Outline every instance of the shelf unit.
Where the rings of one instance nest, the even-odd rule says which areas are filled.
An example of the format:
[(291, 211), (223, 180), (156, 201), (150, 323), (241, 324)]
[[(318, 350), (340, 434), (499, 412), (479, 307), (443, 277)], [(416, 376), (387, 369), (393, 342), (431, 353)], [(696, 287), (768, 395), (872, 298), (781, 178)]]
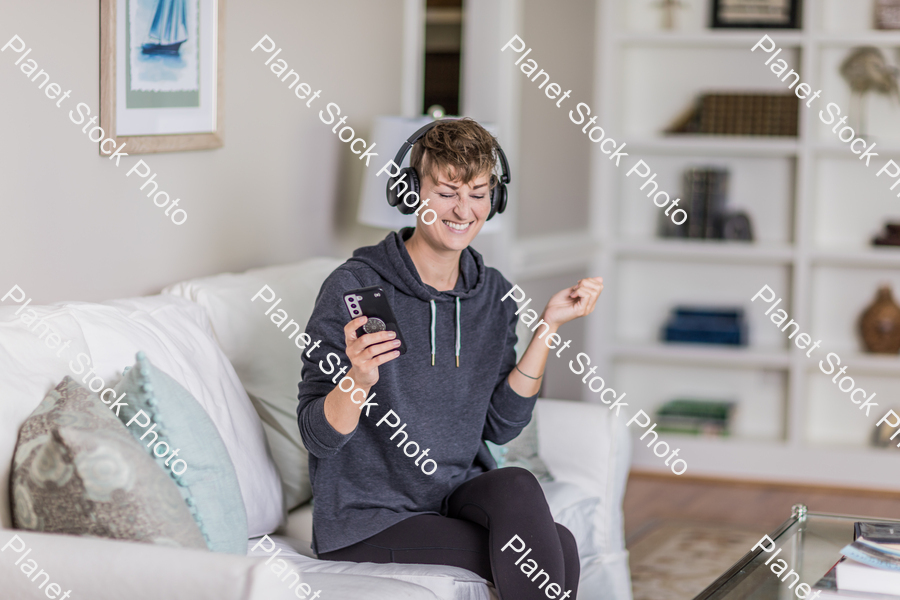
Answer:
[[(631, 161), (618, 168), (595, 148), (590, 148), (594, 170), (590, 231), (591, 272), (604, 275), (607, 296), (590, 328), (588, 352), (632, 400), (631, 408), (649, 412), (676, 396), (736, 399), (739, 409), (733, 438), (711, 439), (663, 434), (671, 447), (681, 447), (690, 475), (756, 479), (900, 490), (900, 481), (885, 475), (900, 467), (900, 451), (869, 449), (867, 442), (875, 423), (890, 406), (900, 383), (900, 358), (864, 355), (854, 335), (857, 315), (873, 299), (878, 282), (890, 282), (900, 292), (900, 249), (868, 247), (869, 238), (887, 217), (900, 217), (900, 205), (874, 167), (867, 169), (819, 122), (818, 111), (832, 101), (849, 110), (849, 91), (836, 71), (836, 62), (856, 45), (900, 46), (900, 32), (873, 31), (856, 12), (873, 10), (867, 0), (804, 0), (802, 30), (710, 30), (704, 10), (694, 5), (675, 31), (655, 31), (659, 16), (651, 3), (640, 0), (597, 0), (595, 102), (610, 136), (627, 143)], [(697, 93), (715, 90), (789, 91), (764, 64), (765, 56), (749, 49), (766, 33), (784, 50), (780, 55), (823, 95), (818, 106), (800, 108), (800, 136), (789, 139), (659, 135)], [(658, 210), (624, 173), (640, 157), (659, 173), (660, 188), (680, 197), (680, 174), (687, 165), (725, 165), (732, 173), (729, 205), (750, 212), (758, 241), (751, 244), (654, 238)], [(751, 346), (739, 349), (663, 344), (655, 340), (668, 308), (678, 303), (742, 305), (750, 322)], [(822, 347), (809, 359), (749, 299), (765, 284), (785, 299), (781, 305)], [(838, 353), (860, 386), (879, 393), (878, 413), (866, 418), (817, 366), (829, 351)], [(879, 159), (900, 155), (900, 111), (882, 106), (870, 99), (870, 129), (879, 131)], [(634, 468), (665, 473), (669, 468), (637, 439), (642, 431), (634, 429)], [(584, 400), (596, 402), (596, 395), (585, 389)]]

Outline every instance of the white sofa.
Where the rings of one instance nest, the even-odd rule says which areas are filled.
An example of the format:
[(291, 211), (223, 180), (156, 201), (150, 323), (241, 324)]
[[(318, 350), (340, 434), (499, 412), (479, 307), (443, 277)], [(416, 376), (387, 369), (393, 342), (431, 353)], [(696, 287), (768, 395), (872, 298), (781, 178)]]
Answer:
[[(75, 600), (163, 599), (272, 600), (296, 597), (262, 559), (275, 545), (321, 599), (407, 599), (486, 600), (497, 597), (493, 587), (469, 571), (450, 567), (342, 563), (315, 560), (309, 548), (312, 522), (308, 478), (293, 409), (300, 366), (296, 347), (264, 314), (267, 307), (250, 299), (265, 284), (285, 300), (279, 306), (304, 326), (323, 278), (341, 261), (317, 258), (302, 263), (210, 277), (172, 285), (162, 295), (92, 304), (75, 302), (23, 307), (18, 291), (0, 305), (0, 548), (16, 534), (29, 547), (31, 557)], [(139, 350), (191, 392), (205, 408), (217, 426), (234, 463), (248, 515), (250, 534), (247, 557), (118, 541), (12, 530), (9, 482), (18, 429), (48, 391), (72, 372), (69, 362), (78, 352), (89, 356), (95, 374), (112, 386)], [(579, 597), (588, 600), (631, 600), (631, 588), (623, 537), (621, 504), (630, 460), (629, 436), (622, 420), (611, 418), (605, 406), (541, 399), (536, 408), (540, 455), (556, 480), (543, 485), (555, 518), (572, 529), (578, 539), (582, 565)], [(0, 589), (4, 598), (47, 598), (14, 564), (12, 549), (0, 552)], [(70, 345), (63, 351), (48, 350), (44, 334), (51, 330)], [(42, 320), (26, 324), (21, 317), (32, 314)], [(2, 297), (14, 284), (8, 281), (0, 291)]]

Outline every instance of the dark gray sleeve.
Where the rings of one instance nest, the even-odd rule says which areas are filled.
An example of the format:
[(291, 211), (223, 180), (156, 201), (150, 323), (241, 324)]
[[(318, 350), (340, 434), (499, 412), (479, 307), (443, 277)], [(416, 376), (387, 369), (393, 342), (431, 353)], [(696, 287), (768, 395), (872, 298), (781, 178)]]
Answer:
[[(338, 268), (326, 279), (320, 290), (306, 330), (312, 342), (302, 353), (301, 381), (299, 385), (298, 425), (304, 444), (309, 452), (320, 459), (335, 455), (349, 440), (356, 431), (344, 435), (335, 430), (327, 420), (324, 411), (325, 396), (337, 385), (331, 381), (345, 365), (349, 371), (351, 364), (345, 353), (344, 333), (343, 329), (350, 318), (343, 305), (342, 295), (347, 291), (361, 287), (355, 276), (347, 270)], [(315, 349), (310, 350), (319, 339), (321, 344)]]
[(498, 380), (493, 392), (488, 410), (482, 437), (486, 440), (502, 445), (514, 439), (530, 421), (532, 412), (539, 394), (528, 397), (519, 396), (509, 385), (507, 378), (516, 364), (515, 346), (517, 341), (516, 328), (519, 319), (515, 314), (515, 310), (512, 306), (506, 310), (507, 316), (506, 342)]

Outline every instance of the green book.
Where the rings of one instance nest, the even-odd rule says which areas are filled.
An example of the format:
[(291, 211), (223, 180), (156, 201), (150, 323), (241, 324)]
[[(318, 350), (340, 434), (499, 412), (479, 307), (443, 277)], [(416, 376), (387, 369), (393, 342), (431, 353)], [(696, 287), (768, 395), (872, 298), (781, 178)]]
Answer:
[(729, 436), (730, 422), (735, 406), (735, 402), (682, 399), (676, 399), (663, 405), (656, 413), (658, 427), (657, 431), (695, 435), (708, 435)]
[(732, 413), (735, 406), (735, 402), (717, 401), (711, 401), (684, 399), (677, 399), (666, 403), (657, 412), (657, 416), (667, 416), (688, 417), (726, 421), (730, 419)]

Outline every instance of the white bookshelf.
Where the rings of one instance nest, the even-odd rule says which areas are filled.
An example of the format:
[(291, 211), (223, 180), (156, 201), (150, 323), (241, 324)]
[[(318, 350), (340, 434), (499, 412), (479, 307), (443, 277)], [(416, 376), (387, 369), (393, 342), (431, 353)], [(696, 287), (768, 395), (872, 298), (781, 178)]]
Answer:
[[(900, 479), (887, 475), (900, 467), (900, 450), (876, 450), (867, 445), (876, 420), (891, 406), (900, 406), (900, 358), (864, 354), (856, 334), (857, 315), (873, 300), (879, 282), (888, 282), (900, 294), (900, 249), (871, 248), (868, 241), (888, 217), (900, 219), (900, 201), (874, 166), (867, 169), (818, 121), (818, 111), (831, 101), (850, 109), (850, 91), (836, 69), (850, 48), (861, 44), (883, 47), (891, 61), (899, 60), (891, 48), (900, 46), (900, 32), (873, 31), (871, 0), (805, 0), (801, 31), (712, 30), (707, 27), (709, 1), (694, 0), (679, 14), (677, 31), (659, 30), (660, 14), (650, 0), (597, 0), (595, 105), (600, 109), (600, 122), (618, 141), (627, 141), (632, 161), (642, 157), (658, 174), (659, 188), (681, 196), (681, 174), (688, 166), (725, 166), (731, 172), (728, 207), (750, 213), (756, 238), (753, 243), (659, 239), (655, 234), (659, 209), (637, 189), (641, 185), (592, 147), (594, 171), (591, 221), (587, 238), (566, 239), (570, 249), (555, 256), (570, 256), (573, 244), (591, 253), (590, 271), (606, 278), (604, 301), (588, 337), (588, 354), (601, 360), (617, 390), (627, 391), (633, 408), (651, 412), (675, 397), (730, 399), (739, 403), (732, 438), (708, 439), (664, 434), (669, 443), (681, 447), (691, 475), (900, 490)], [(794, 139), (664, 135), (660, 134), (701, 92), (719, 90), (782, 92), (789, 91), (764, 64), (765, 56), (749, 50), (765, 32), (784, 50), (780, 55), (824, 96), (811, 110), (801, 106), (799, 138)], [(744, 306), (751, 340), (746, 348), (662, 344), (658, 330), (675, 304)], [(784, 300), (782, 305), (824, 349), (809, 359), (749, 299), (762, 285), (770, 285)], [(817, 367), (828, 351), (838, 352), (860, 386), (879, 394), (878, 414), (866, 419)], [(869, 96), (869, 131), (877, 132), (879, 160), (900, 155), (900, 107), (884, 98)], [(669, 472), (660, 460), (636, 440), (633, 467), (647, 471)], [(540, 270), (540, 250), (550, 253), (563, 239), (530, 242), (534, 268)], [(563, 269), (558, 259), (544, 270)], [(598, 400), (586, 389), (584, 401)]]
[[(787, 89), (750, 49), (766, 32), (785, 50), (780, 54), (828, 101), (849, 109), (849, 91), (836, 69), (849, 49), (860, 44), (900, 48), (900, 33), (871, 30), (872, 0), (804, 0), (802, 31), (711, 30), (707, 26), (710, 0), (687, 0), (676, 31), (661, 31), (657, 0), (596, 0), (564, 7), (523, 0), (467, 0), (462, 102), (467, 115), (498, 124), (513, 170), (509, 215), (487, 259), (538, 301), (585, 274), (604, 276), (606, 288), (593, 316), (561, 332), (574, 340), (570, 356), (549, 361), (545, 379), (564, 398), (600, 401), (566, 366), (576, 352), (587, 352), (601, 375), (619, 392), (626, 392), (630, 410), (652, 412), (675, 397), (730, 399), (738, 404), (731, 438), (715, 439), (664, 434), (689, 464), (687, 475), (816, 484), (900, 491), (900, 449), (872, 449), (868, 443), (876, 420), (892, 405), (900, 406), (900, 357), (864, 354), (856, 334), (857, 315), (872, 301), (879, 283), (889, 282), (900, 297), (900, 248), (872, 248), (868, 242), (888, 217), (900, 221), (900, 202), (874, 168), (867, 169), (818, 122), (818, 111), (801, 107), (798, 138), (664, 136), (660, 133), (703, 92), (719, 90), (783, 92)], [(682, 171), (689, 166), (726, 166), (730, 172), (728, 207), (749, 212), (757, 238), (751, 243), (656, 238), (658, 210), (624, 174), (638, 157), (652, 165), (661, 189), (680, 196)], [(496, 52), (514, 33), (524, 36), (541, 65), (568, 89), (580, 83), (571, 73), (594, 75), (572, 98), (588, 102), (609, 136), (626, 143), (630, 156), (619, 169), (514, 67), (512, 57)], [(742, 305), (749, 320), (750, 344), (741, 348), (660, 343), (659, 331), (674, 304)], [(764, 285), (772, 286), (784, 300), (781, 305), (824, 349), (809, 360), (749, 299)], [(866, 419), (817, 367), (830, 351), (838, 353), (859, 385), (878, 394), (879, 414)], [(900, 158), (900, 107), (881, 97), (869, 97), (869, 130), (877, 132), (879, 159)], [(584, 202), (590, 206), (589, 219), (570, 219), (563, 231), (535, 234), (534, 222), (544, 225), (548, 201), (556, 212), (583, 215)], [(643, 431), (632, 427), (635, 470), (671, 473), (638, 439)], [(522, 202), (527, 187), (541, 182), (540, 161), (550, 162), (550, 186), (536, 186), (551, 198), (539, 205)], [(577, 164), (588, 153), (590, 169), (565, 170), (559, 157)], [(593, 37), (594, 57), (584, 51), (583, 37)], [(572, 45), (558, 45), (560, 31), (573, 38)], [(528, 178), (521, 167), (537, 154)]]

